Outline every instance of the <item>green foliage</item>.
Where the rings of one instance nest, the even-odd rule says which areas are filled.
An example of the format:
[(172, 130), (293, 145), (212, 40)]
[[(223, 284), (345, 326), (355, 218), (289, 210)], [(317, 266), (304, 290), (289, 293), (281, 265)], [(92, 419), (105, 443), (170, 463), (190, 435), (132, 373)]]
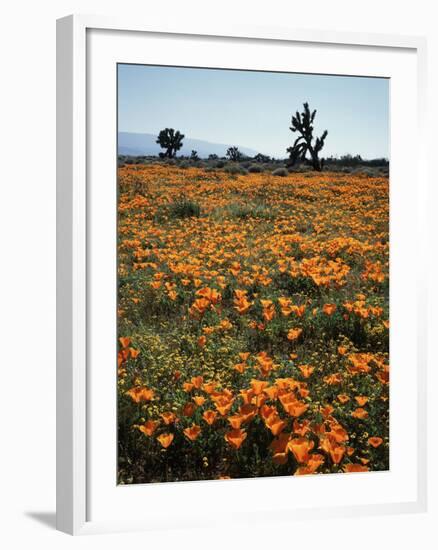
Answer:
[(181, 197), (169, 205), (169, 213), (171, 217), (176, 218), (181, 218), (181, 219), (193, 217), (199, 217), (201, 212), (199, 204), (185, 197)]
[(236, 162), (242, 159), (242, 154), (239, 150), (237, 146), (232, 146), (227, 149), (226, 155), (231, 161), (235, 161)]
[(160, 146), (161, 148), (165, 149), (165, 153), (160, 153), (160, 158), (171, 158), (175, 157), (177, 151), (180, 150), (183, 144), (183, 139), (185, 136), (178, 131), (176, 131), (172, 128), (166, 128), (161, 130), (158, 136), (156, 141)]
[(251, 173), (261, 173), (263, 170), (261, 166), (259, 165), (250, 165), (248, 168), (248, 172)]
[(288, 172), (286, 168), (282, 167), (280, 168), (278, 168), (272, 172), (272, 175), (276, 176), (285, 177), (288, 175)]
[(306, 154), (309, 153), (311, 162), (314, 170), (321, 171), (323, 167), (323, 160), (319, 160), (319, 154), (323, 147), (328, 133), (326, 129), (320, 137), (316, 137), (314, 142), (313, 132), (314, 128), (313, 124), (316, 113), (316, 109), (310, 112), (309, 106), (306, 101), (303, 105), (304, 109), (302, 113), (297, 112), (292, 118), (290, 130), (299, 134), (292, 146), (287, 149), (289, 156), (289, 163), (293, 166), (297, 161), (304, 162), (306, 158)]

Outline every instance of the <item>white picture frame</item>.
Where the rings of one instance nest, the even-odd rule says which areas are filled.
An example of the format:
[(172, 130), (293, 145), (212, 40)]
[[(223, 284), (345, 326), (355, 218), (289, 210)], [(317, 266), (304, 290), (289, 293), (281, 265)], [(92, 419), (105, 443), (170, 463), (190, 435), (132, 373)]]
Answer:
[[(92, 299), (93, 277), (90, 273), (90, 232), (96, 212), (90, 205), (90, 180), (94, 178), (89, 159), (93, 141), (90, 137), (90, 86), (96, 65), (90, 56), (90, 31), (106, 33), (104, 49), (110, 50), (111, 32), (118, 36), (130, 34), (137, 41), (143, 37), (162, 37), (187, 43), (194, 39), (206, 41), (219, 40), (231, 50), (255, 42), (269, 46), (293, 44), (323, 48), (335, 47), (339, 49), (364, 48), (375, 56), (388, 51), (409, 54), (414, 62), (415, 81), (411, 83), (417, 101), (409, 106), (414, 110), (410, 121), (417, 145), (417, 151), (410, 174), (417, 204), (413, 217), (410, 237), (420, 259), (425, 257), (424, 237), (426, 229), (424, 135), (425, 104), (426, 46), (424, 38), (413, 37), (245, 27), (182, 29), (166, 26), (156, 29), (136, 20), (76, 15), (58, 20), (57, 25), (57, 529), (73, 534), (160, 528), (185, 525), (188, 519), (171, 508), (166, 518), (161, 515), (159, 504), (154, 518), (117, 516), (117, 506), (102, 512), (96, 520), (89, 514), (92, 504), (90, 488), (93, 483), (93, 464), (90, 417), (95, 399), (90, 383), (92, 367), (90, 305)], [(374, 514), (422, 511), (426, 509), (426, 357), (425, 274), (420, 260), (410, 275), (416, 277), (417, 287), (411, 306), (416, 319), (415, 342), (409, 352), (414, 354), (416, 415), (414, 420), (416, 437), (415, 456), (409, 496), (399, 500), (382, 496), (381, 500), (349, 503), (340, 502), (334, 506), (307, 506), (279, 504), (275, 509), (263, 511), (251, 506), (255, 483), (265, 488), (279, 480), (261, 480), (239, 481), (211, 486), (211, 482), (153, 485), (153, 497), (165, 507), (167, 498), (174, 500), (205, 496), (213, 490), (222, 499), (226, 491), (237, 499), (240, 492), (249, 498), (248, 512), (236, 521), (258, 521), (263, 517), (317, 518), (338, 515)], [(330, 487), (336, 487), (340, 476), (312, 476), (312, 480), (297, 480), (314, 484), (322, 477), (331, 477)], [(93, 494), (102, 489), (100, 501), (113, 498), (100, 486), (94, 485)], [(168, 49), (166, 58), (178, 65), (183, 63)], [(354, 59), (345, 54), (345, 71), (351, 70)], [(192, 520), (194, 525), (208, 525), (207, 517)], [(398, 202), (398, 189), (392, 189), (391, 200), (397, 206)], [(120, 61), (129, 62), (129, 44)], [(136, 487), (136, 499), (140, 498), (145, 486)], [(109, 432), (105, 444), (112, 445), (112, 436)], [(179, 485), (176, 494), (168, 485)], [(402, 222), (391, 227), (402, 230)], [(396, 315), (400, 308), (394, 308), (390, 315)], [(95, 129), (99, 119), (93, 120), (93, 133)], [(115, 399), (114, 394), (108, 394), (107, 400)], [(213, 522), (217, 523), (221, 518), (216, 515)], [(391, 120), (396, 126), (403, 121)], [(128, 498), (125, 491), (123, 506)], [(115, 169), (115, 161), (109, 170)], [(396, 177), (398, 168), (394, 165)]]

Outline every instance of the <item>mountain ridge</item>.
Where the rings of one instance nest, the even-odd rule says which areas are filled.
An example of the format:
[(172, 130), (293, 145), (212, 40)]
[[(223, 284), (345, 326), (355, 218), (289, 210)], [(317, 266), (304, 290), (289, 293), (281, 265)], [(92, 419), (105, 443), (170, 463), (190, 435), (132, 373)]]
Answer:
[[(162, 150), (160, 146), (156, 143), (157, 135), (148, 133), (118, 132), (118, 155), (124, 155), (139, 156), (144, 155), (146, 156), (153, 155), (157, 156)], [(192, 150), (196, 150), (199, 157), (206, 158), (211, 154), (215, 154), (221, 157), (225, 157), (227, 148), (236, 145), (244, 155), (254, 157), (259, 151), (231, 143), (229, 144), (217, 143), (195, 138), (189, 138), (185, 137), (183, 141), (183, 145), (177, 154), (184, 156), (190, 156)]]

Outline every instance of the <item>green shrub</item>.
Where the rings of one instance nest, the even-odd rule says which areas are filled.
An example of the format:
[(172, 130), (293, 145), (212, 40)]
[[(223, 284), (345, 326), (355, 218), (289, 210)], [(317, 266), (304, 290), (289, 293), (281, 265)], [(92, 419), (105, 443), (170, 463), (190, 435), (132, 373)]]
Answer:
[(286, 168), (282, 167), (280, 168), (278, 168), (272, 172), (272, 175), (276, 176), (285, 177), (288, 175), (288, 172)]
[(199, 204), (184, 197), (183, 197), (176, 200), (169, 205), (169, 213), (171, 217), (176, 218), (180, 218), (182, 219), (192, 217), (200, 217), (200, 206)]
[(224, 170), (228, 173), (232, 175), (236, 175), (241, 173), (241, 167), (235, 164), (230, 164), (226, 166)]
[(261, 166), (259, 165), (250, 165), (248, 169), (248, 172), (251, 173), (261, 173), (263, 171)]

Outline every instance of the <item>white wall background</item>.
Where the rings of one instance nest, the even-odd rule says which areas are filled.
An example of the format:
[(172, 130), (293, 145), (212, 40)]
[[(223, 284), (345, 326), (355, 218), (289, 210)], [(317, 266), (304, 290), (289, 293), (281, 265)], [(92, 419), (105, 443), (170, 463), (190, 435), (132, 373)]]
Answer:
[[(108, 550), (130, 545), (151, 549), (184, 548), (220, 549), (290, 547), (336, 549), (419, 548), (430, 549), (438, 543), (438, 494), (436, 421), (437, 417), (437, 355), (435, 344), (438, 327), (436, 312), (438, 308), (436, 244), (438, 233), (438, 185), (431, 171), (436, 157), (438, 117), (438, 20), (436, 2), (425, 0), (403, 3), (396, 0), (369, 0), (360, 3), (349, 0), (313, 0), (307, 4), (293, 0), (248, 1), (240, 0), (168, 0), (160, 5), (142, 0), (66, 0), (48, 1), (16, 0), (2, 6), (0, 24), (0, 150), (1, 154), (0, 235), (1, 239), (0, 288), (0, 378), (0, 543), (5, 549), (26, 548), (92, 548), (105, 545)], [(430, 196), (429, 327), (429, 405), (430, 509), (427, 514), (254, 526), (250, 533), (220, 525), (215, 531), (193, 530), (72, 538), (54, 531), (55, 489), (55, 76), (55, 19), (71, 13), (142, 16), (159, 27), (160, 22), (174, 20), (184, 28), (184, 23), (210, 21), (220, 24), (277, 25), (301, 28), (425, 35), (429, 42), (429, 122)]]

